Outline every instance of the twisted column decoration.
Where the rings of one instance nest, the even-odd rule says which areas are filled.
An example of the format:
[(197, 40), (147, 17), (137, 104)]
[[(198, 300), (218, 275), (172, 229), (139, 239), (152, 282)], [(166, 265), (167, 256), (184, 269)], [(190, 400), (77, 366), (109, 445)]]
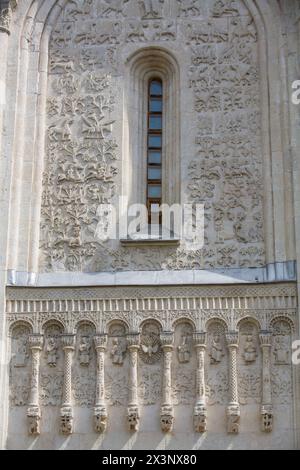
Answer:
[(107, 422), (108, 416), (105, 399), (105, 377), (104, 373), (105, 361), (105, 354), (107, 347), (107, 335), (105, 334), (94, 335), (94, 344), (96, 351), (97, 370), (96, 377), (96, 398), (94, 410), (94, 426), (95, 432), (100, 433), (104, 433), (107, 427)]
[(75, 335), (71, 334), (62, 335), (62, 345), (64, 353), (64, 372), (63, 395), (63, 401), (62, 406), (60, 411), (61, 425), (61, 433), (65, 435), (69, 435), (73, 433), (73, 420), (72, 397), (72, 364), (73, 354), (75, 347)]
[(163, 401), (161, 409), (161, 427), (163, 432), (170, 432), (173, 430), (174, 420), (174, 412), (172, 400), (172, 386), (171, 369), (173, 346), (174, 340), (174, 336), (173, 332), (163, 332), (161, 335), (161, 341), (163, 352)]
[(40, 429), (41, 411), (39, 401), (39, 386), (40, 364), (40, 357), (43, 345), (43, 335), (38, 334), (34, 334), (29, 336), (29, 347), (31, 351), (32, 362), (31, 379), (30, 397), (29, 402), (29, 406), (27, 410), (28, 426), (28, 431), (29, 435), (35, 436), (40, 434)]
[(138, 395), (138, 373), (137, 369), (138, 357), (138, 353), (140, 346), (140, 335), (136, 333), (132, 333), (127, 336), (127, 341), (129, 353), (129, 362), (130, 366), (129, 377), (129, 403), (127, 413), (127, 417), (128, 427), (130, 431), (137, 432), (139, 428), (140, 414), (139, 410)]
[(261, 332), (260, 337), (260, 343), (262, 351), (262, 361), (263, 365), (262, 374), (262, 394), (261, 417), (261, 428), (263, 432), (271, 432), (273, 429), (273, 410), (272, 401), (271, 378), (271, 344), (272, 334), (269, 332)]
[(193, 337), (194, 342), (194, 346), (196, 350), (197, 359), (196, 382), (196, 403), (194, 409), (194, 426), (195, 432), (202, 433), (206, 431), (207, 427), (207, 411), (206, 404), (205, 381), (205, 368), (204, 370), (205, 362), (206, 338), (206, 333), (202, 332), (196, 332)]
[(240, 409), (238, 395), (237, 363), (238, 339), (238, 332), (231, 332), (226, 335), (227, 343), (229, 351), (229, 392), (230, 400), (227, 409), (227, 429), (228, 433), (233, 434), (239, 434), (240, 414)]

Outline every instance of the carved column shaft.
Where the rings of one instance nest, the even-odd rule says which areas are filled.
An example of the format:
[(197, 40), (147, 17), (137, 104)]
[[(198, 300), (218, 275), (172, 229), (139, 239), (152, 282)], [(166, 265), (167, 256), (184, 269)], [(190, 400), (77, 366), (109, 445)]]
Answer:
[(39, 403), (39, 385), (40, 363), (40, 357), (42, 349), (43, 343), (43, 335), (30, 335), (29, 338), (29, 346), (31, 350), (32, 361), (31, 382), (30, 394), (29, 407), (27, 411), (28, 421), (28, 428), (29, 434), (34, 435), (40, 435), (40, 425), (41, 413)]
[(207, 424), (206, 398), (205, 387), (205, 361), (206, 339), (206, 333), (196, 333), (194, 336), (194, 341), (197, 357), (196, 385), (196, 403), (194, 411), (194, 427), (196, 432), (205, 432)]
[(240, 412), (238, 393), (237, 363), (238, 339), (238, 333), (235, 332), (227, 334), (227, 341), (229, 352), (229, 404), (227, 410), (228, 429), (228, 433), (232, 433), (236, 434), (239, 432)]
[(128, 335), (127, 340), (129, 352), (129, 362), (130, 366), (129, 377), (129, 395), (128, 418), (128, 422), (129, 430), (133, 431), (137, 431), (139, 427), (140, 413), (139, 415), (138, 392), (138, 373), (137, 369), (138, 359), (138, 354), (140, 338), (138, 334), (131, 334), (133, 335)]
[(95, 431), (101, 433), (105, 431), (107, 426), (107, 412), (105, 400), (105, 354), (107, 347), (107, 335), (97, 335), (94, 337), (94, 341), (96, 352), (97, 367), (96, 384), (96, 398), (94, 412), (94, 425)]
[(171, 370), (174, 336), (172, 332), (166, 332), (161, 335), (161, 339), (163, 352), (163, 399), (161, 413), (161, 427), (164, 432), (169, 432), (173, 429), (174, 417), (174, 413), (172, 401), (172, 379)]
[(62, 336), (62, 342), (64, 354), (64, 371), (63, 394), (63, 401), (61, 411), (61, 432), (64, 434), (71, 434), (73, 431), (73, 421), (72, 398), (72, 364), (73, 354), (75, 347), (75, 336), (71, 334), (67, 334)]
[(263, 367), (262, 372), (262, 396), (261, 419), (262, 431), (267, 432), (271, 432), (273, 428), (273, 414), (272, 399), (271, 376), (271, 341), (272, 335), (269, 333), (262, 333), (260, 336), (260, 340), (262, 351), (262, 364)]

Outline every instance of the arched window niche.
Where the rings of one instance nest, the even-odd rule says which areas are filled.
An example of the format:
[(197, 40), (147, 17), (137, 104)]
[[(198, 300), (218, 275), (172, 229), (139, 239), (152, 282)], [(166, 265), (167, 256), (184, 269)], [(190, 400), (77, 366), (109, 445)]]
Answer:
[(127, 75), (124, 100), (124, 132), (122, 194), (128, 198), (128, 204), (143, 204), (147, 207), (148, 167), (149, 105), (149, 86), (153, 80), (161, 81), (163, 92), (163, 104), (162, 123), (163, 135), (162, 139), (161, 184), (161, 203), (170, 206), (181, 203), (180, 152), (180, 76), (178, 63), (171, 53), (161, 48), (145, 48), (134, 53), (127, 61)]

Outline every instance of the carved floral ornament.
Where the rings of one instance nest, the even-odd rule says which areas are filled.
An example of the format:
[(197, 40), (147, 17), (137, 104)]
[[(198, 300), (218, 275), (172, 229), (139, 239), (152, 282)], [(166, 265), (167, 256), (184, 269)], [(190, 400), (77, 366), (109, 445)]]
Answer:
[[(257, 54), (258, 44), (255, 24), (240, 2), (216, 0), (208, 11), (196, 0), (176, 0), (169, 12), (169, 2), (162, 0), (123, 0), (94, 2), (71, 2), (67, 4), (53, 31), (49, 47), (49, 80), (47, 106), (47, 137), (41, 220), (40, 269), (47, 272), (64, 271), (93, 272), (108, 271), (195, 269), (222, 267), (265, 266), (265, 248), (263, 220), (263, 176), (260, 128), (259, 77)], [(167, 71), (165, 66), (161, 69), (170, 85), (170, 105), (165, 108), (172, 113), (170, 130), (166, 126), (172, 157), (166, 156), (168, 171), (176, 189), (166, 191), (171, 204), (181, 197), (184, 203), (206, 203), (206, 224), (207, 238), (204, 249), (188, 253), (183, 242), (177, 248), (159, 247), (155, 250), (145, 247), (130, 251), (110, 240), (99, 244), (96, 231), (106, 224), (96, 215), (99, 204), (114, 204), (116, 196), (127, 179), (123, 173), (121, 154), (122, 143), (117, 124), (122, 112), (122, 95), (127, 96), (127, 90), (118, 89), (116, 76), (121, 75), (126, 80), (121, 56), (123, 44), (135, 46), (141, 54), (149, 45), (149, 56), (156, 50), (164, 51), (173, 59), (170, 63), (173, 74)], [(184, 91), (191, 99), (194, 115), (195, 128), (189, 143), (191, 158), (185, 163), (187, 175), (181, 191), (179, 147), (179, 108), (176, 100), (183, 85), (178, 78), (182, 75), (186, 87)], [(174, 68), (175, 59), (169, 46), (183, 43), (190, 53), (190, 62), (184, 71)], [(128, 149), (124, 152), (124, 159), (128, 153), (128, 168), (140, 168), (136, 150)], [(135, 130), (140, 128), (134, 97), (130, 95), (127, 100), (133, 104), (133, 113), (138, 118), (131, 127)], [(136, 177), (138, 203), (143, 190), (139, 186), (142, 179), (139, 173)], [(71, 20), (75, 28), (67, 29)], [(162, 53), (157, 63), (162, 63)]]
[[(102, 331), (97, 333), (97, 325), (85, 320), (75, 325), (74, 333), (65, 333), (54, 318), (43, 319), (47, 327), (44, 332), (42, 322), (37, 322), (34, 331), (28, 322), (12, 320), (11, 327), (12, 348), (10, 381), (11, 406), (27, 405), (28, 427), (30, 434), (35, 435), (41, 433), (43, 406), (50, 406), (53, 402), (50, 396), (54, 389), (46, 391), (43, 377), (49, 377), (46, 387), (60, 376), (62, 381), (57, 403), (60, 407), (61, 432), (66, 435), (74, 433), (73, 410), (75, 403), (94, 407), (94, 430), (101, 433), (105, 431), (109, 417), (109, 407), (115, 403), (127, 407), (127, 425), (130, 432), (138, 432), (140, 422), (141, 390), (145, 390), (143, 382), (146, 371), (154, 378), (159, 370), (161, 386), (157, 399), (161, 402), (161, 428), (163, 432), (172, 432), (175, 420), (174, 407), (182, 403), (194, 405), (194, 428), (196, 432), (205, 432), (207, 428), (207, 408), (217, 403), (226, 405), (227, 433), (238, 433), (241, 416), (240, 407), (246, 405), (252, 397), (254, 381), (250, 378), (256, 374), (259, 384), (258, 394), (254, 392), (257, 402), (261, 407), (261, 426), (263, 432), (271, 432), (273, 427), (273, 416), (279, 403), (289, 403), (292, 384), (291, 349), (293, 319), (288, 316), (273, 316), (270, 322), (270, 330), (259, 330), (257, 320), (246, 317), (238, 322), (239, 330), (232, 330), (232, 315), (228, 323), (215, 317), (208, 322), (207, 331), (198, 331), (184, 317), (176, 319), (173, 330), (168, 311), (161, 316), (168, 329), (164, 330), (157, 320), (148, 318), (139, 325), (135, 324), (134, 329), (119, 319), (113, 320), (108, 328), (101, 322)], [(116, 401), (112, 400), (118, 381), (122, 384)], [(190, 376), (188, 396), (183, 382)], [(31, 381), (21, 384), (23, 375), (31, 376)], [(285, 388), (279, 382), (282, 371), (285, 376)], [(220, 386), (227, 382), (227, 387), (222, 392)], [(45, 393), (49, 398), (41, 398)], [(51, 344), (54, 337), (55, 347)], [(146, 386), (153, 387), (154, 382)]]

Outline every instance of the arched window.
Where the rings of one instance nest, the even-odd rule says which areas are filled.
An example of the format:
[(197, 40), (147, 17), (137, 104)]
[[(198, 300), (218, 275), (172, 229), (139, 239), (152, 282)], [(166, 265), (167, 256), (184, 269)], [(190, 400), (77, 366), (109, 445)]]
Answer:
[[(140, 205), (148, 212), (148, 226), (141, 229), (141, 233), (148, 229), (150, 221), (161, 226), (161, 239), (166, 239), (169, 244), (167, 230), (163, 230), (161, 216), (157, 210), (159, 206), (172, 206), (181, 202), (180, 145), (180, 76), (178, 63), (171, 53), (161, 48), (149, 47), (135, 52), (127, 61), (127, 69), (128, 73), (126, 81), (127, 86), (124, 95), (124, 116), (123, 123), (124, 147), (122, 171), (122, 192), (129, 206)], [(146, 237), (141, 236), (142, 243), (147, 243)], [(150, 216), (156, 213), (156, 217)]]
[(162, 203), (162, 165), (163, 159), (162, 155), (163, 149), (163, 84), (161, 78), (154, 78), (149, 80), (148, 97), (148, 120), (147, 143), (147, 205), (149, 220), (150, 223), (151, 219), (151, 214), (157, 213), (159, 207)]

